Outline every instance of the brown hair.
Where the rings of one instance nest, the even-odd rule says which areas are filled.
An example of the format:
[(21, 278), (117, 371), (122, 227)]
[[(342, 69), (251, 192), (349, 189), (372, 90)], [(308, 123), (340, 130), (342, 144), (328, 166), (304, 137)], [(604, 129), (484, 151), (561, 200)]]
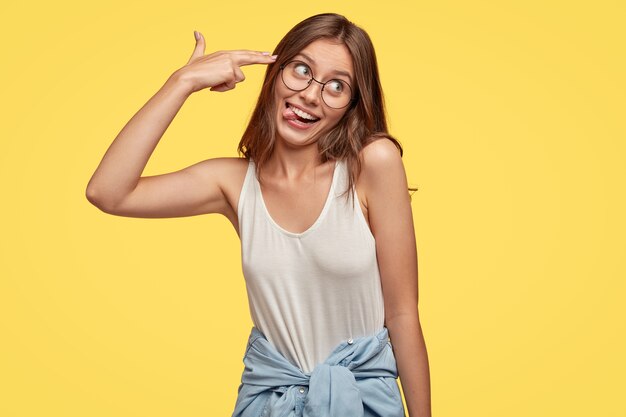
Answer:
[[(277, 61), (267, 66), (263, 85), (255, 108), (237, 149), (246, 159), (252, 158), (255, 162), (257, 177), (260, 178), (261, 169), (272, 154), (276, 133), (275, 118), (276, 106), (273, 91), (282, 63), (286, 63), (307, 46), (318, 39), (330, 39), (345, 44), (353, 59), (356, 86), (354, 86), (356, 100), (351, 103), (348, 109), (336, 126), (329, 131), (321, 134), (317, 140), (318, 148), (323, 162), (333, 159), (347, 159), (349, 181), (347, 191), (351, 190), (361, 170), (361, 163), (358, 156), (361, 149), (370, 142), (380, 138), (388, 138), (395, 144), (402, 156), (404, 152), (399, 141), (389, 134), (386, 119), (383, 95), (374, 48), (370, 38), (366, 32), (343, 16), (335, 13), (324, 13), (309, 17), (292, 28), (279, 43), (273, 53), (278, 56)], [(414, 192), (418, 188), (408, 188)]]

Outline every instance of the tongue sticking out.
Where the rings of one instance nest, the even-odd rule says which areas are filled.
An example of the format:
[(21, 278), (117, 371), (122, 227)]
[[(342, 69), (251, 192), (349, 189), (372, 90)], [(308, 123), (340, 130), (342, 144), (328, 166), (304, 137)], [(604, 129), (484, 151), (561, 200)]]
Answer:
[(294, 120), (298, 119), (298, 117), (293, 111), (290, 107), (286, 107), (284, 111), (283, 110), (283, 115), (286, 119), (290, 120)]
[(294, 113), (291, 107), (287, 106), (283, 112), (283, 117), (288, 120), (297, 120), (301, 122), (308, 123), (312, 123), (318, 121), (316, 120), (311, 120), (303, 118)]

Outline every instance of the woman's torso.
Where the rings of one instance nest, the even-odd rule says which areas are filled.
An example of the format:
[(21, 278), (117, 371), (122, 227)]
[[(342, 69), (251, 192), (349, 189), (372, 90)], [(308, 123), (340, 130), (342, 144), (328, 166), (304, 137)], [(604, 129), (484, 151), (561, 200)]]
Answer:
[(350, 191), (355, 200), (347, 200), (348, 170), (346, 161), (330, 161), (317, 172), (318, 177), (314, 183), (293, 192), (283, 191), (269, 180), (262, 187), (256, 175), (254, 161), (246, 161), (247, 166), (237, 203), (237, 227), (241, 239), (242, 269), (246, 282), (251, 317), (254, 324), (285, 357), (305, 372), (310, 372), (330, 354), (333, 347), (343, 340), (374, 334), (384, 325), (384, 305), (374, 239), (354, 187)]

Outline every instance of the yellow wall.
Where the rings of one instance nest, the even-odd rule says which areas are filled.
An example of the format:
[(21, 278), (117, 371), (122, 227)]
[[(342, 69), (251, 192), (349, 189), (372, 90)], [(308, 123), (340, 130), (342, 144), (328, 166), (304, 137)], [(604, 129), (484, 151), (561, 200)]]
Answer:
[[(623, 400), (625, 365), (625, 208), (624, 9), (621, 2), (517, 1), (364, 2), (360, 1), (191, 1), (26, 2), (0, 6), (2, 132), (0, 136), (0, 415), (10, 417), (163, 417), (230, 416), (243, 367), (242, 358), (251, 323), (240, 265), (239, 240), (228, 220), (217, 215), (170, 219), (123, 218), (104, 214), (85, 199), (85, 186), (111, 141), (130, 118), (190, 56), (195, 45), (193, 29), (203, 32), (209, 53), (221, 49), (272, 50), (288, 29), (307, 16), (328, 11), (343, 13), (370, 33), (377, 51), (392, 133), (402, 142), (409, 185), (421, 189), (412, 197), (419, 256), (420, 314), (430, 357), (433, 416), (625, 416)], [(144, 176), (170, 172), (207, 158), (236, 155), (236, 147), (257, 96), (264, 66), (245, 66), (246, 81), (225, 94), (204, 90), (189, 97), (149, 161)]]

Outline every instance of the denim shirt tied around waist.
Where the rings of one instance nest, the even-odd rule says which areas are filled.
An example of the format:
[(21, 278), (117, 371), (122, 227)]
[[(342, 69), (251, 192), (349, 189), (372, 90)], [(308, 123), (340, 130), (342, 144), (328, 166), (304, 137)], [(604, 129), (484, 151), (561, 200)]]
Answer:
[(232, 417), (405, 417), (404, 408), (396, 379), (398, 375), (396, 363), (387, 329), (384, 325), (377, 334), (350, 339), (338, 344), (323, 363), (318, 364), (310, 373), (305, 373), (276, 350), (259, 329), (252, 327), (243, 361), (245, 365)]

